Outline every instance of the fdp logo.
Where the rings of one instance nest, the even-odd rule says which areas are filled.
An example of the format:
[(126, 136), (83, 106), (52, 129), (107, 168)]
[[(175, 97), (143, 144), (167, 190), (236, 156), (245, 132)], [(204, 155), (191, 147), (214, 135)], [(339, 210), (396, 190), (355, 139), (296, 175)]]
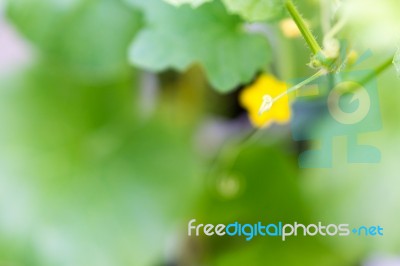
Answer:
[[(346, 157), (348, 163), (378, 163), (381, 159), (380, 151), (375, 147), (367, 143), (362, 143), (360, 139), (362, 134), (380, 130), (382, 127), (377, 85), (376, 79), (371, 75), (371, 71), (367, 70), (357, 71), (328, 74), (320, 77), (299, 90), (296, 96), (296, 102), (293, 106), (294, 114), (291, 125), (292, 129), (292, 134), (295, 141), (313, 141), (319, 143), (318, 148), (312, 148), (306, 147), (299, 157), (299, 166), (302, 168), (328, 168), (332, 167), (333, 161), (333, 141), (335, 137), (341, 136), (345, 136), (347, 140), (347, 150), (343, 157)], [(319, 130), (320, 125), (329, 125), (329, 130)]]

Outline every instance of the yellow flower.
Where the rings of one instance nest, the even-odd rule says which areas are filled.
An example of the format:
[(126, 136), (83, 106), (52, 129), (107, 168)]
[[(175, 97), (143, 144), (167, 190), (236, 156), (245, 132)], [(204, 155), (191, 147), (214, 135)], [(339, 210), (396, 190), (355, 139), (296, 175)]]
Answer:
[(268, 127), (272, 122), (281, 123), (281, 124), (286, 123), (290, 120), (291, 114), (288, 95), (284, 94), (280, 99), (274, 102), (270, 110), (266, 111), (259, 115), (259, 110), (263, 103), (263, 99), (265, 95), (269, 95), (274, 98), (287, 91), (287, 84), (278, 80), (274, 76), (266, 74), (262, 74), (253, 84), (243, 89), (239, 97), (240, 104), (247, 110), (250, 120), (255, 127)]
[(285, 37), (290, 38), (296, 38), (301, 36), (301, 33), (295, 22), (291, 19), (285, 19), (280, 22), (280, 28), (283, 33)]

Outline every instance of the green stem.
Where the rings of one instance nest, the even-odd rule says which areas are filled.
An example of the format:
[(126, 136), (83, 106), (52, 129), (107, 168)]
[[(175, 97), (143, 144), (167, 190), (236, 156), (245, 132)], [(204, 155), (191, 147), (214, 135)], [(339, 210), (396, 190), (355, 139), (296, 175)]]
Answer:
[[(394, 58), (390, 57), (368, 74), (362, 79), (358, 82), (357, 83), (362, 86), (367, 85), (370, 81), (378, 76), (382, 73), (392, 65), (393, 59)], [(355, 85), (353, 86), (348, 87), (350, 88), (346, 88), (346, 92), (353, 93), (351, 92), (356, 92), (359, 88), (360, 87)]]
[(393, 58), (391, 57), (389, 58), (376, 68), (368, 75), (363, 79), (360, 82), (361, 85), (365, 85), (372, 79), (379, 75), (383, 72), (389, 67), (393, 64)]
[(288, 11), (298, 27), (303, 37), (312, 51), (314, 55), (316, 55), (322, 50), (320, 46), (311, 32), (304, 20), (295, 6), (291, 0), (287, 0), (285, 4)]
[(286, 91), (280, 94), (273, 99), (273, 103), (277, 101), (285, 95), (298, 90), (325, 74), (326, 74), (326, 71), (322, 69), (310, 77), (303, 81), (290, 88)]

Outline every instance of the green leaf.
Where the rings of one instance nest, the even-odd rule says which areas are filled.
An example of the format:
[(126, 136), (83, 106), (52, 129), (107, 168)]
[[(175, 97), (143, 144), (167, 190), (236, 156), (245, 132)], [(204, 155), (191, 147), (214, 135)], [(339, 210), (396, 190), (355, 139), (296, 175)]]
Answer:
[(213, 1), (211, 0), (164, 0), (164, 1), (173, 5), (178, 6), (185, 4), (189, 4), (194, 8), (199, 6), (207, 2)]
[(395, 55), (393, 62), (393, 63), (395, 66), (397, 73), (399, 76), (400, 78), (400, 48), (399, 48)]
[(270, 48), (266, 39), (259, 35), (253, 35), (245, 32), (241, 21), (238, 17), (228, 15), (220, 2), (208, 3), (195, 10), (186, 6), (176, 8), (157, 0), (141, 1), (133, 0), (133, 4), (145, 12), (147, 23), (147, 27), (139, 33), (130, 50), (130, 60), (135, 65), (153, 71), (160, 71), (172, 68), (182, 71), (198, 62), (203, 68), (211, 84), (221, 92), (228, 92), (241, 84), (250, 82), (254, 75), (268, 63), (270, 58)]
[(251, 21), (270, 21), (278, 19), (282, 17), (284, 13), (284, 6), (282, 0), (222, 0), (228, 10), (233, 13), (239, 14), (241, 16), (246, 20)]
[(132, 80), (117, 80), (106, 85), (88, 85), (76, 81), (73, 76), (47, 65), (26, 75), (18, 75), (17, 79), (1, 83), (0, 98), (0, 125), (7, 125), (0, 132), (0, 261), (15, 265), (92, 265), (99, 265), (106, 261), (108, 265), (158, 265), (166, 242), (179, 223), (188, 216), (200, 189), (198, 176), (202, 171), (185, 133), (157, 119), (139, 120), (132, 111), (133, 99)]
[[(282, 0), (222, 0), (228, 10), (233, 13), (240, 15), (244, 19), (250, 21), (270, 21), (278, 19), (282, 17), (284, 13), (284, 6)], [(171, 4), (175, 6), (179, 6), (185, 4), (189, 4), (193, 7), (197, 7), (207, 2), (210, 2), (214, 0), (163, 0), (166, 2)]]
[(138, 11), (133, 10), (126, 4), (116, 1), (67, 1), (61, 4), (59, 1), (43, 0), (32, 1), (26, 0), (9, 1), (7, 8), (8, 17), (21, 33), (39, 50), (42, 57), (61, 67), (73, 71), (82, 78), (87, 79), (94, 78), (111, 79), (115, 76), (119, 76), (123, 71), (127, 69), (126, 50), (140, 25), (140, 15)]

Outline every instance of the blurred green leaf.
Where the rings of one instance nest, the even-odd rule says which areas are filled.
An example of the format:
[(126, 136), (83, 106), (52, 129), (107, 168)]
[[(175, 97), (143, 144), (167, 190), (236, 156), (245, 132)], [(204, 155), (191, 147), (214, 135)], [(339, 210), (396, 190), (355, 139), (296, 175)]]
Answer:
[(210, 265), (222, 266), (227, 265), (248, 265), (250, 261), (254, 265), (267, 265), (314, 266), (353, 266), (355, 264), (343, 257), (340, 253), (336, 252), (329, 247), (323, 239), (319, 238), (311, 238), (299, 237), (283, 242), (281, 239), (272, 237), (260, 237), (262, 238), (245, 243), (241, 246), (232, 247), (227, 251), (212, 258)]
[(282, 151), (280, 145), (273, 146), (253, 145), (243, 148), (235, 159), (236, 150), (227, 150), (226, 154), (219, 160), (218, 167), (210, 176), (208, 191), (209, 195), (205, 201), (208, 204), (204, 208), (204, 219), (213, 219), (212, 222), (218, 223), (239, 220), (253, 222), (263, 218), (274, 221), (279, 219), (288, 221), (293, 219), (293, 217), (299, 218), (302, 214), (302, 205), (299, 193), (298, 182), (295, 177), (297, 175), (295, 159), (285, 155)]
[(49, 65), (35, 70), (29, 75), (19, 77), (6, 87), (4, 82), (0, 91), (0, 122), (2, 126), (0, 133), (0, 235), (0, 262), (8, 262), (12, 265), (152, 265), (162, 260), (163, 250), (174, 229), (187, 214), (192, 203), (198, 194), (198, 174), (202, 172), (198, 161), (192, 152), (188, 137), (181, 131), (157, 119), (141, 121), (133, 111), (133, 100), (132, 79), (120, 80), (104, 85), (89, 86), (75, 80), (66, 72), (60, 72)]
[(154, 71), (161, 71), (171, 67), (183, 71), (193, 64), (198, 63), (202, 65), (211, 84), (221, 92), (227, 92), (232, 90), (240, 84), (249, 82), (257, 72), (263, 68), (270, 60), (270, 49), (265, 37), (245, 33), (242, 22), (238, 17), (228, 15), (222, 5), (218, 2), (206, 4), (196, 9), (185, 6), (176, 8), (160, 1), (154, 0), (145, 1), (133, 0), (133, 4), (143, 10), (146, 16), (147, 27), (138, 34), (131, 48), (130, 55), (131, 62), (136, 65)]
[[(244, 19), (251, 22), (256, 21), (270, 21), (278, 19), (284, 16), (284, 9), (283, 0), (222, 0), (228, 10), (233, 13), (240, 15)], [(212, 0), (163, 0), (173, 5), (178, 6), (185, 4), (189, 4), (193, 7), (197, 7), (207, 2), (214, 1)]]
[(265, 21), (263, 20), (270, 21), (275, 20), (283, 17), (284, 13), (284, 9), (283, 0), (223, 0), (226, 7), (230, 12), (241, 15), (245, 20), (252, 21)]
[(399, 33), (400, 18), (397, 11), (400, 9), (400, 2), (396, 0), (377, 1), (373, 0), (353, 0), (349, 1), (341, 1), (341, 12), (343, 17), (347, 17), (346, 30), (347, 33), (345, 37), (350, 39), (359, 44), (359, 48), (364, 49), (370, 49), (374, 51), (374, 53), (379, 52), (391, 51), (394, 49), (399, 37), (398, 33)]
[[(400, 85), (400, 81), (389, 72), (379, 79), (379, 99), (370, 98), (383, 104), (379, 109), (371, 108), (367, 116), (364, 120), (371, 119), (370, 125), (385, 124), (382, 130), (370, 130), (360, 123), (345, 125), (327, 117), (316, 127), (312, 129), (311, 149), (327, 148), (321, 152), (307, 155), (309, 161), (319, 162), (322, 152), (326, 158), (332, 158), (332, 167), (324, 168), (306, 169), (301, 179), (303, 194), (315, 218), (331, 223), (349, 223), (352, 229), (361, 226), (375, 226), (379, 225), (384, 228), (384, 237), (365, 236), (359, 237), (351, 235), (345, 238), (331, 238), (328, 243), (337, 250), (349, 257), (357, 258), (364, 257), (378, 253), (387, 254), (398, 254), (400, 245), (400, 232), (397, 221), (397, 214), (400, 210), (400, 199), (399, 195), (400, 180), (398, 176), (399, 166), (396, 154), (400, 145), (398, 119), (400, 91), (389, 89)], [(356, 154), (365, 158), (370, 155), (363, 145), (371, 146), (377, 148), (381, 155), (381, 161), (374, 163), (356, 163), (347, 160)]]
[[(236, 152), (232, 150), (227, 151), (228, 160), (224, 163), (224, 158), (220, 163), (221, 168), (217, 169), (209, 176), (207, 189), (201, 207), (201, 213), (195, 216), (198, 223), (228, 224), (234, 222), (254, 224), (260, 222), (265, 223), (292, 223), (296, 221), (300, 223), (315, 223), (317, 220), (310, 220), (310, 216), (300, 192), (296, 158), (287, 154), (281, 144), (267, 145), (261, 145), (257, 143), (245, 147), (239, 154), (233, 166), (230, 156)], [(311, 238), (298, 237), (289, 239), (283, 243), (281, 237), (266, 237), (256, 236), (250, 241), (246, 241), (244, 236), (226, 237), (205, 237), (200, 239), (206, 247), (212, 251), (203, 264), (210, 265), (246, 265), (249, 261), (254, 263), (262, 261), (267, 265), (348, 265), (341, 256), (324, 243), (323, 239), (317, 237)]]
[(178, 6), (182, 5), (183, 4), (189, 4), (193, 7), (197, 7), (207, 2), (213, 1), (211, 0), (163, 0), (173, 5)]
[(398, 75), (400, 78), (400, 48), (399, 48), (396, 53), (393, 61), (394, 64)]
[(14, 0), (8, 2), (7, 11), (10, 21), (40, 50), (42, 56), (47, 60), (62, 67), (73, 71), (83, 79), (90, 79), (95, 76), (99, 80), (110, 79), (127, 70), (128, 61), (126, 57), (126, 51), (131, 40), (139, 28), (141, 20), (139, 13), (118, 0), (83, 1), (21, 0)]

